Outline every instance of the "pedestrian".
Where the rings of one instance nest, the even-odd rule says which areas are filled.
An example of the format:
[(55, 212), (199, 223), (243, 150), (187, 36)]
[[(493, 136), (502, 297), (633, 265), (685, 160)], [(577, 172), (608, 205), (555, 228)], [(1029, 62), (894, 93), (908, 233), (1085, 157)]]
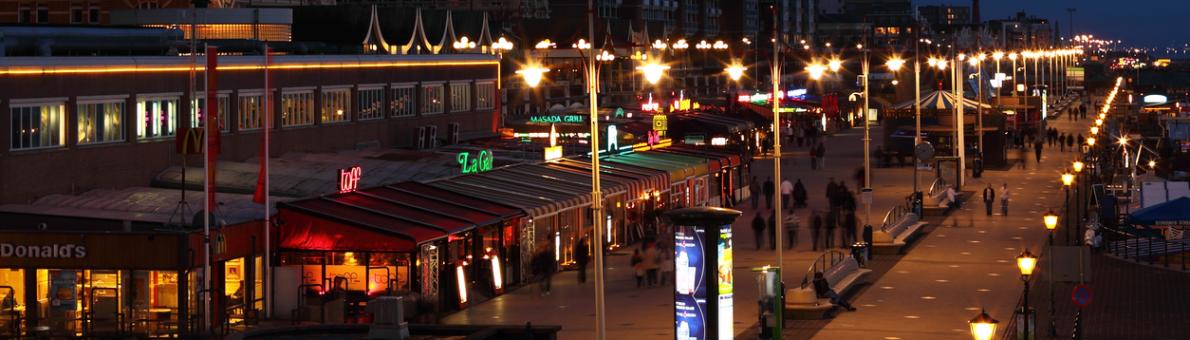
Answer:
[(838, 216), (839, 212), (838, 209), (833, 209), (828, 212), (824, 222), (825, 231), (824, 240), (824, 249), (830, 249), (834, 247), (834, 240), (835, 232), (837, 225)]
[(647, 245), (642, 257), (643, 262), (642, 262), (647, 278), (648, 287), (653, 287), (657, 285), (659, 265), (661, 260), (659, 256), (659, 252), (655, 244), (651, 245)]
[(821, 213), (814, 209), (811, 213), (811, 217), (812, 221), (811, 226), (811, 234), (812, 250), (817, 252), (819, 248), (821, 230), (823, 226), (823, 219)]
[(1036, 162), (1038, 164), (1040, 164), (1042, 153), (1043, 145), (1041, 141), (1037, 141), (1034, 145), (1034, 149)]
[(809, 153), (811, 160), (810, 164), (811, 170), (817, 170), (818, 166), (818, 156), (817, 145), (816, 145), (809, 147)]
[(1008, 216), (1008, 207), (1010, 191), (1006, 182), (1002, 186), (1000, 196), (1001, 208), (1002, 216)]
[(791, 204), (792, 199), (792, 195), (794, 187), (792, 182), (788, 181), (788, 179), (783, 179), (780, 187), (782, 200), (781, 205), (781, 209), (787, 209)]
[(817, 148), (817, 152), (819, 161), (819, 168), (825, 169), (825, 151), (826, 151), (824, 143), (819, 143)]
[[(1074, 149), (1075, 144), (1074, 143), (1074, 139), (1073, 135), (1067, 133), (1066, 138), (1066, 147), (1070, 149), (1070, 151), (1074, 151), (1077, 149)], [(1080, 133), (1080, 137), (1081, 139), (1081, 135)]]
[(992, 213), (995, 200), (995, 191), (989, 182), (983, 191), (983, 200), (985, 204), (986, 212), (986, 216), (992, 216)]
[(660, 285), (664, 286), (669, 284), (673, 284), (675, 278), (674, 274), (675, 268), (674, 260), (672, 251), (662, 251), (661, 254), (662, 261), (660, 267)]
[(538, 275), (540, 279), (540, 285), (541, 295), (550, 295), (552, 275), (556, 265), (549, 250), (552, 247), (551, 242), (547, 242), (543, 243), (532, 260), (534, 273)]
[(829, 282), (824, 277), (823, 273), (817, 270), (814, 275), (813, 284), (816, 294), (820, 298), (828, 298), (832, 304), (843, 307), (849, 311), (856, 311), (856, 308), (854, 307), (841, 297), (831, 288)]
[(836, 197), (837, 189), (837, 185), (834, 178), (830, 177), (827, 184), (826, 183), (825, 195), (827, 199), (828, 205), (830, 209), (834, 208), (837, 202)]
[(590, 258), (587, 240), (585, 236), (579, 239), (576, 243), (573, 250), (575, 263), (576, 263), (578, 272), (578, 283), (585, 283), (586, 277), (586, 268)]
[(789, 216), (787, 216), (784, 222), (784, 226), (786, 234), (787, 242), (786, 249), (795, 249), (798, 242), (798, 231), (800, 227), (800, 218), (795, 212), (791, 212)]
[(636, 281), (637, 288), (641, 288), (644, 283), (645, 274), (645, 270), (643, 266), (643, 256), (640, 248), (633, 249), (633, 254), (630, 261), (632, 266)]
[(756, 176), (752, 176), (748, 188), (753, 210), (758, 209), (761, 192), (760, 184)]
[(865, 171), (864, 167), (857, 167), (857, 168), (854, 174), (854, 177), (856, 181), (856, 188), (862, 188), (866, 187), (865, 182), (866, 177), (865, 175)]
[(846, 247), (857, 242), (858, 241), (856, 235), (858, 227), (857, 219), (858, 220), (855, 210), (848, 210), (845, 214), (843, 229), (843, 240), (840, 245), (842, 247)]
[(1056, 142), (1062, 152), (1065, 152), (1066, 147), (1065, 144), (1065, 135), (1059, 132)]
[[(1077, 144), (1074, 144), (1074, 147), (1080, 147), (1080, 148), (1084, 145), (1085, 141), (1085, 139), (1081, 133), (1077, 135), (1076, 140)], [(1071, 150), (1075, 150), (1077, 149), (1073, 149)]]
[(763, 237), (763, 232), (765, 227), (765, 223), (764, 219), (758, 211), (753, 218), (752, 223), (752, 228), (754, 232), (756, 250), (760, 250), (762, 245)]
[(873, 228), (869, 223), (863, 227), (863, 232), (862, 234), (863, 240), (868, 250), (866, 253), (868, 259), (871, 259), (873, 256), (873, 252), (871, 251), (873, 242)]
[(763, 185), (764, 196), (765, 195), (767, 209), (772, 209), (773, 207), (772, 201), (775, 189), (774, 188), (774, 184), (771, 177), (769, 175)]
[(947, 209), (949, 210), (957, 208), (957, 194), (953, 186), (948, 186), (945, 193), (947, 201)]
[(794, 208), (802, 208), (806, 207), (807, 192), (800, 178), (794, 185), (793, 193), (794, 203)]

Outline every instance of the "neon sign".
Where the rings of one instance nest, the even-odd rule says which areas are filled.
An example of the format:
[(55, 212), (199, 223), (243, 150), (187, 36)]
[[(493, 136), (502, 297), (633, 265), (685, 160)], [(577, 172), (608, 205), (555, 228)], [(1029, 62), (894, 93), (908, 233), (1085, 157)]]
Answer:
[(563, 146), (551, 146), (544, 149), (544, 160), (549, 161), (562, 158), (563, 156)]
[(538, 116), (530, 116), (529, 121), (535, 123), (583, 123), (585, 118), (581, 115), (540, 115)]
[(608, 152), (614, 152), (619, 149), (618, 140), (618, 133), (615, 125), (609, 125), (607, 128), (607, 148)]
[(662, 114), (657, 114), (652, 117), (653, 130), (658, 131), (666, 131), (668, 124), (667, 116)]
[(362, 176), (362, 169), (359, 165), (344, 169), (339, 169), (338, 184), (339, 193), (348, 193), (357, 191), (359, 182)]
[(475, 157), (471, 157), (471, 152), (462, 152), (457, 155), (456, 158), (461, 167), (462, 173), (465, 174), (477, 173), (490, 171), (493, 167), (493, 154), (488, 150), (481, 150)]

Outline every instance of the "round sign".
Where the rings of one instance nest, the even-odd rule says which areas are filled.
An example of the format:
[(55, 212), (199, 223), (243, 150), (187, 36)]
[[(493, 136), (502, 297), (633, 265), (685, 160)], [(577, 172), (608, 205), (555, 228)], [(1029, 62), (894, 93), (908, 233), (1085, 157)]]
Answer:
[(931, 143), (924, 141), (914, 147), (914, 154), (916, 158), (920, 161), (928, 161), (932, 159), (935, 154), (935, 150)]
[(1092, 291), (1089, 286), (1083, 284), (1079, 284), (1074, 287), (1071, 297), (1073, 303), (1080, 308), (1084, 308), (1089, 305), (1092, 301), (1093, 296)]

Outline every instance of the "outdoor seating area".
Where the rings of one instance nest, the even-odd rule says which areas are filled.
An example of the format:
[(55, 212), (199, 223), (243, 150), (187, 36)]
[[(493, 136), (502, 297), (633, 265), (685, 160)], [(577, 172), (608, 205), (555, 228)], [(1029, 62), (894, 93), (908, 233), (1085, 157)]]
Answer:
[(874, 253), (885, 254), (899, 254), (903, 253), (905, 249), (920, 233), (928, 223), (921, 220), (918, 215), (910, 211), (903, 205), (899, 205), (890, 210), (886, 216), (884, 222), (878, 230), (874, 230), (872, 249)]
[(813, 285), (812, 281), (816, 272), (821, 272), (834, 291), (845, 299), (851, 293), (859, 286), (866, 283), (872, 271), (861, 267), (855, 258), (837, 250), (831, 250), (822, 254), (809, 269), (800, 286), (786, 290), (785, 305), (785, 319), (822, 319), (830, 317), (837, 306), (826, 298), (820, 298)]

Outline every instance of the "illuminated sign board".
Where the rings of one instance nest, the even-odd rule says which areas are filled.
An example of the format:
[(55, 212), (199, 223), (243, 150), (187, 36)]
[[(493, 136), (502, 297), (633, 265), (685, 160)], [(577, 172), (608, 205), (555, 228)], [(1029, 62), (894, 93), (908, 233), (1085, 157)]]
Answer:
[(489, 171), (493, 168), (493, 162), (494, 158), (492, 154), (489, 150), (481, 150), (473, 157), (471, 156), (471, 152), (462, 152), (457, 154), (456, 158), (461, 167), (462, 174), (479, 173)]
[(667, 115), (657, 114), (653, 116), (652, 120), (653, 124), (653, 130), (658, 131), (666, 131), (668, 126)]
[(1150, 95), (1145, 95), (1142, 99), (1145, 104), (1165, 104), (1168, 100), (1167, 96), (1158, 94), (1152, 94)]
[(676, 226), (674, 240), (675, 262), (675, 327), (677, 339), (706, 339), (706, 280), (701, 279), (705, 276), (704, 253), (704, 235), (705, 231), (702, 227), (690, 226)]
[(727, 224), (720, 227), (719, 235), (716, 250), (717, 258), (716, 271), (718, 294), (718, 325), (719, 339), (732, 339), (734, 335), (733, 328), (733, 284), (734, 280), (733, 263), (733, 251), (732, 228), (732, 224)]
[(358, 188), (358, 184), (362, 176), (362, 169), (359, 165), (348, 168), (338, 170), (338, 189), (339, 193), (344, 193), (355, 192)]
[(544, 149), (544, 160), (549, 161), (562, 158), (563, 156), (563, 150), (562, 146), (551, 146)]
[(584, 116), (580, 115), (536, 115), (529, 117), (529, 121), (533, 123), (583, 123), (585, 120)]
[(606, 143), (608, 152), (614, 152), (619, 149), (618, 140), (618, 132), (615, 125), (609, 125), (607, 128), (607, 141)]

